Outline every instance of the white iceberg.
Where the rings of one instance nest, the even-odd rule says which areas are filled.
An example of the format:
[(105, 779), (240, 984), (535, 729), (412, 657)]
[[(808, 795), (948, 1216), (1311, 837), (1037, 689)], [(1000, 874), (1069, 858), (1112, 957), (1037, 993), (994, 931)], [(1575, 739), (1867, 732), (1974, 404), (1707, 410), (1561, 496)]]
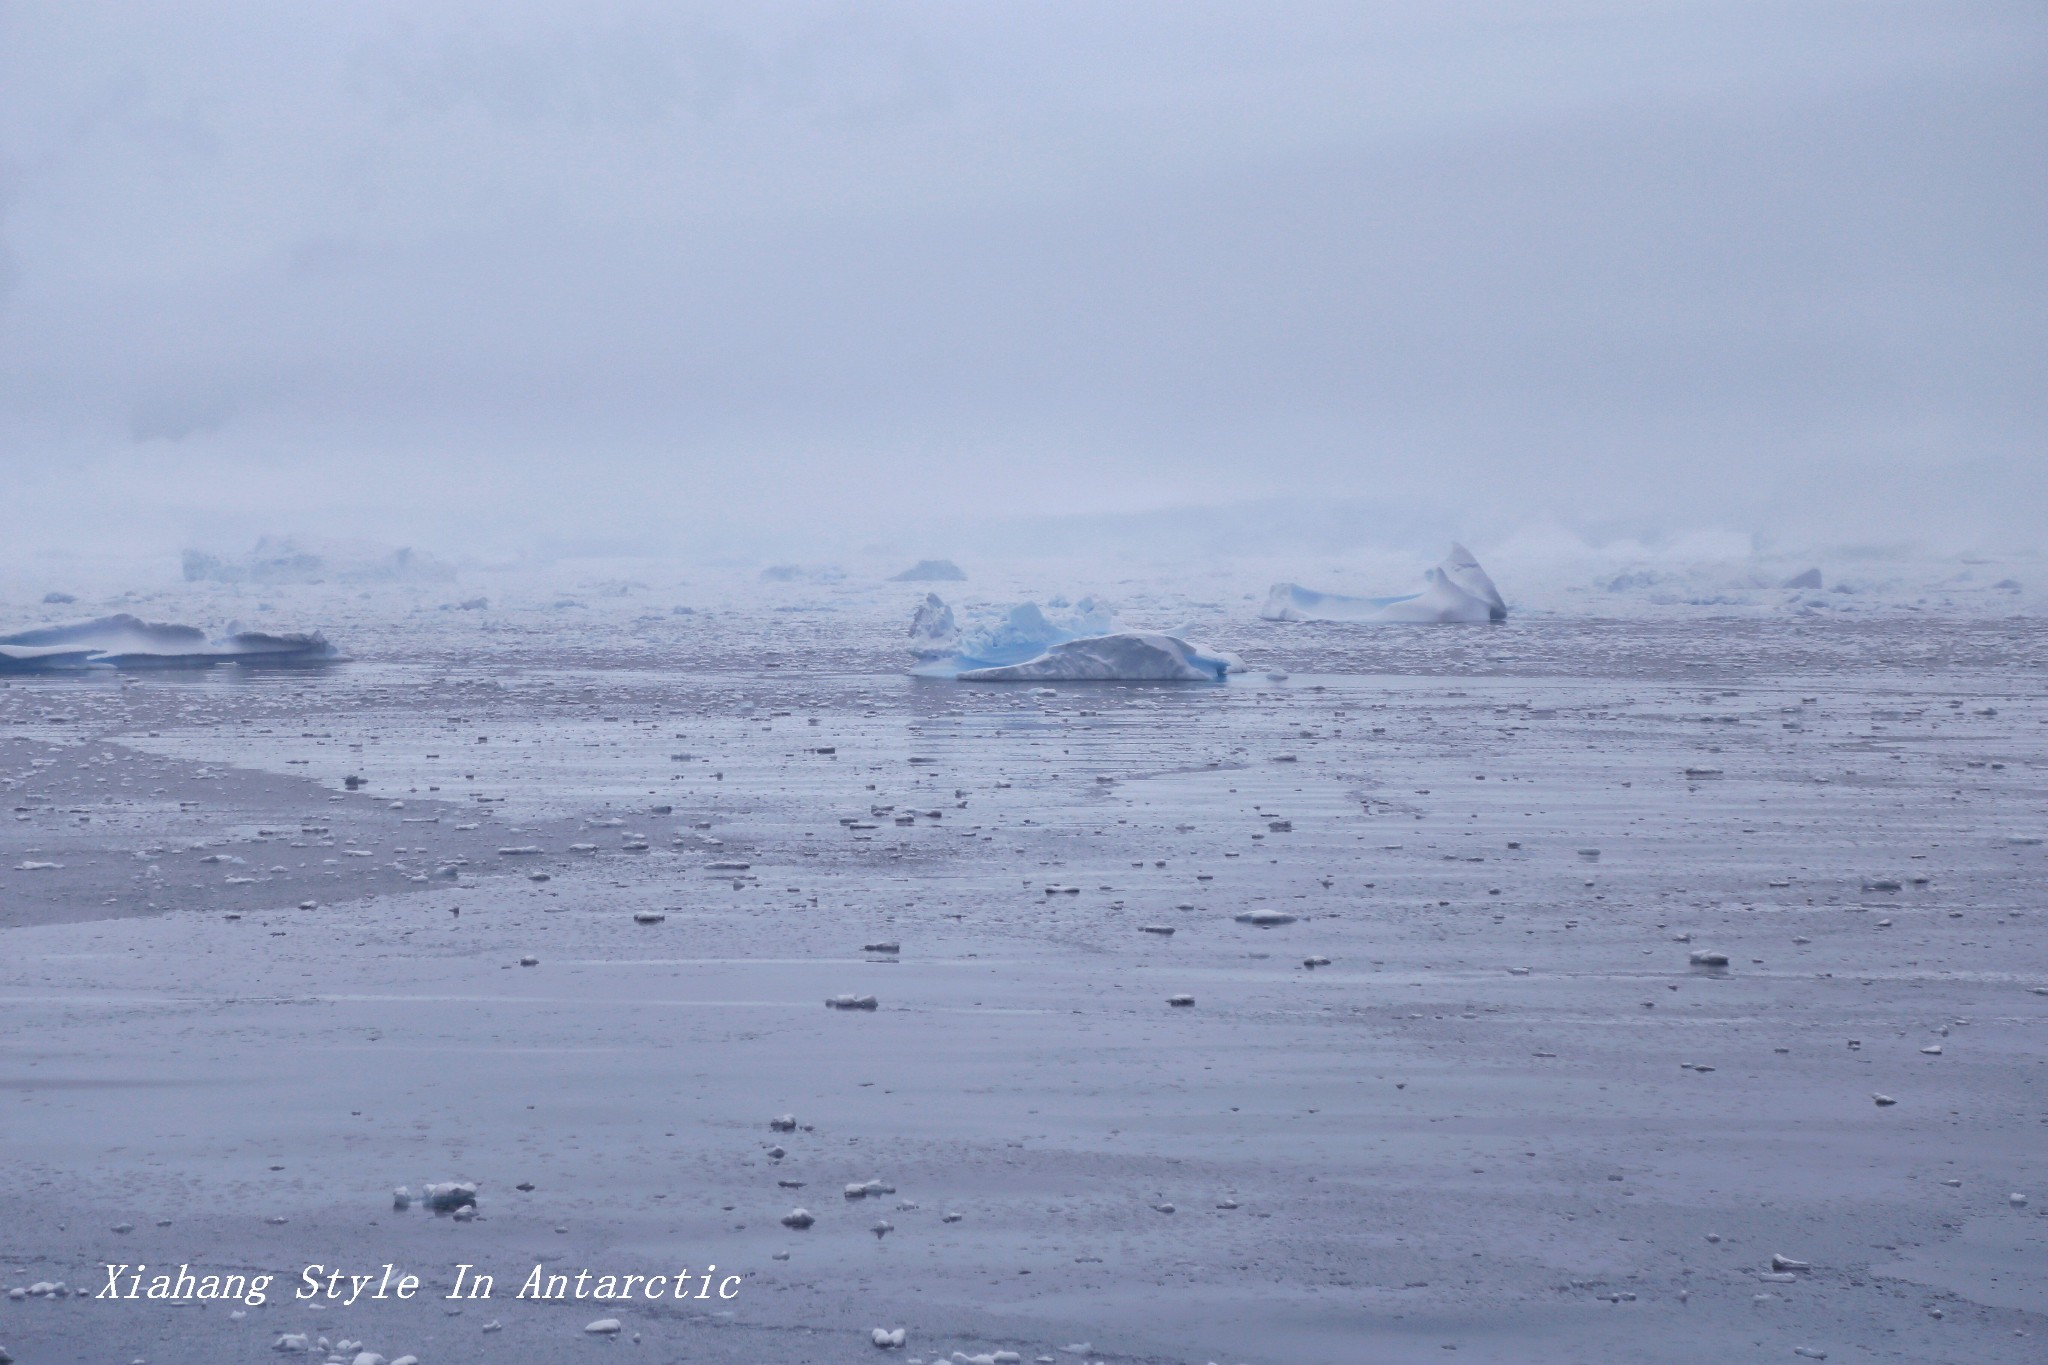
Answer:
[(129, 669), (160, 667), (208, 667), (225, 663), (244, 665), (306, 665), (339, 661), (341, 654), (318, 632), (283, 634), (239, 630), (231, 626), (228, 633), (214, 639), (195, 626), (146, 622), (126, 613), (93, 620), (35, 628), (0, 636), (0, 672), (39, 672), (96, 666)]
[(935, 594), (929, 594), (913, 618), (910, 634), (915, 676), (975, 682), (1050, 681), (1221, 681), (1226, 673), (1244, 668), (1235, 656), (1169, 634), (1128, 629), (1107, 606), (1087, 597), (1070, 606), (1056, 601), (1053, 616), (1035, 603), (1018, 604), (964, 631), (959, 628), (949, 606)]
[(935, 593), (929, 593), (914, 615), (910, 630), (912, 655), (923, 664), (948, 658), (958, 653), (959, 635), (951, 608)]
[(1315, 591), (1289, 582), (1274, 585), (1259, 615), (1273, 621), (1331, 621), (1361, 623), (1473, 623), (1506, 620), (1507, 607), (1496, 586), (1467, 548), (1455, 542), (1441, 564), (1425, 572), (1427, 585), (1421, 593), (1381, 598), (1353, 597)]

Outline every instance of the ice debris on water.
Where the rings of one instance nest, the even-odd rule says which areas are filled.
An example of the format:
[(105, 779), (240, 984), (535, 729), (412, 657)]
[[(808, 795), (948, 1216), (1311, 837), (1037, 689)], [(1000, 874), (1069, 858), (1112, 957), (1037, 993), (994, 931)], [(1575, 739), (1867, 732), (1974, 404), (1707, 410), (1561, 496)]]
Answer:
[(1726, 953), (1709, 950), (1694, 950), (1689, 955), (1689, 963), (1694, 966), (1713, 968), (1726, 968), (1729, 964), (1729, 959)]
[(850, 993), (843, 993), (826, 998), (825, 1004), (830, 1008), (844, 1010), (874, 1011), (878, 1009), (878, 999), (871, 995), (861, 995)]
[(603, 1318), (588, 1323), (583, 1329), (587, 1334), (600, 1335), (614, 1335), (620, 1332), (623, 1326), (621, 1320), (614, 1318)]
[(871, 1330), (870, 1339), (875, 1347), (882, 1349), (892, 1349), (904, 1347), (907, 1337), (907, 1331), (903, 1328), (890, 1329), (878, 1327)]
[(1259, 614), (1263, 619), (1290, 622), (1322, 621), (1382, 624), (1421, 623), (1473, 623), (1505, 621), (1508, 609), (1496, 586), (1468, 549), (1454, 541), (1444, 561), (1425, 572), (1426, 587), (1421, 593), (1379, 598), (1353, 597), (1315, 591), (1292, 583), (1275, 584)]
[(769, 1125), (773, 1131), (782, 1132), (794, 1132), (798, 1125), (797, 1120), (793, 1114), (782, 1114), (771, 1119)]
[(1262, 927), (1275, 927), (1296, 922), (1297, 916), (1286, 912), (1270, 910), (1254, 910), (1240, 913), (1234, 916), (1235, 922)]
[(1169, 997), (1167, 1002), (1170, 1006), (1181, 1007), (1192, 1007), (1195, 1003), (1195, 997), (1191, 994), (1177, 994)]
[(807, 1230), (816, 1223), (815, 1216), (802, 1207), (797, 1207), (779, 1220), (783, 1225), (795, 1230)]

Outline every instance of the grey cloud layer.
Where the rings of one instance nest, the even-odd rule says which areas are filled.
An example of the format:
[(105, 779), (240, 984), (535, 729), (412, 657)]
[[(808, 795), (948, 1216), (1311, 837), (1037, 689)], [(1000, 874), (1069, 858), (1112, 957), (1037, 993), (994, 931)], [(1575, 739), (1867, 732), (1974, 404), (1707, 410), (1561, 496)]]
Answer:
[(381, 498), (451, 535), (548, 516), (591, 526), (718, 517), (947, 515), (984, 508), (1109, 510), (1307, 490), (1467, 502), (1481, 513), (1780, 523), (1815, 534), (1892, 536), (1911, 523), (1872, 488), (1921, 489), (1911, 516), (1996, 537), (2038, 522), (2041, 509), (2047, 20), (2037, 5), (1531, 5), (189, 6), (0, 8), (0, 456), (65, 526), (71, 497), (187, 532), (215, 517), (374, 516)]

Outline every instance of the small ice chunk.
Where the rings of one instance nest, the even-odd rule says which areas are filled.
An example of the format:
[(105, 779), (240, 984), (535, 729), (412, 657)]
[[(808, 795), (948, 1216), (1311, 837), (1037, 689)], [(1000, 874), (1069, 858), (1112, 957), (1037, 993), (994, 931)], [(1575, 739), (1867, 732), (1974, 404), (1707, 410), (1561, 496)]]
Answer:
[(467, 1207), (474, 1207), (477, 1201), (477, 1186), (472, 1182), (451, 1181), (429, 1184), (424, 1187), (424, 1202), (427, 1208), (435, 1212), (450, 1212)]

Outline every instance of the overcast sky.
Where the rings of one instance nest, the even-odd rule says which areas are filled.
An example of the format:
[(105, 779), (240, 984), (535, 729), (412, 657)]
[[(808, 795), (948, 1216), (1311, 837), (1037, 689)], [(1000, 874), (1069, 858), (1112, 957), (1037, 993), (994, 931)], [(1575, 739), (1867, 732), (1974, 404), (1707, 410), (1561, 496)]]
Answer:
[(2042, 545), (2048, 505), (2048, 6), (2039, 2), (1518, 3), (763, 3), (12, 3), (0, 0), (0, 449), (16, 547), (136, 535), (174, 545), (276, 531), (376, 532), (441, 550), (548, 535), (689, 544), (700, 528), (893, 529), (981, 514), (1123, 511), (1281, 497), (1366, 498), (1438, 509), (1469, 534), (1542, 518), (1583, 530), (1724, 527), (1831, 540)]

